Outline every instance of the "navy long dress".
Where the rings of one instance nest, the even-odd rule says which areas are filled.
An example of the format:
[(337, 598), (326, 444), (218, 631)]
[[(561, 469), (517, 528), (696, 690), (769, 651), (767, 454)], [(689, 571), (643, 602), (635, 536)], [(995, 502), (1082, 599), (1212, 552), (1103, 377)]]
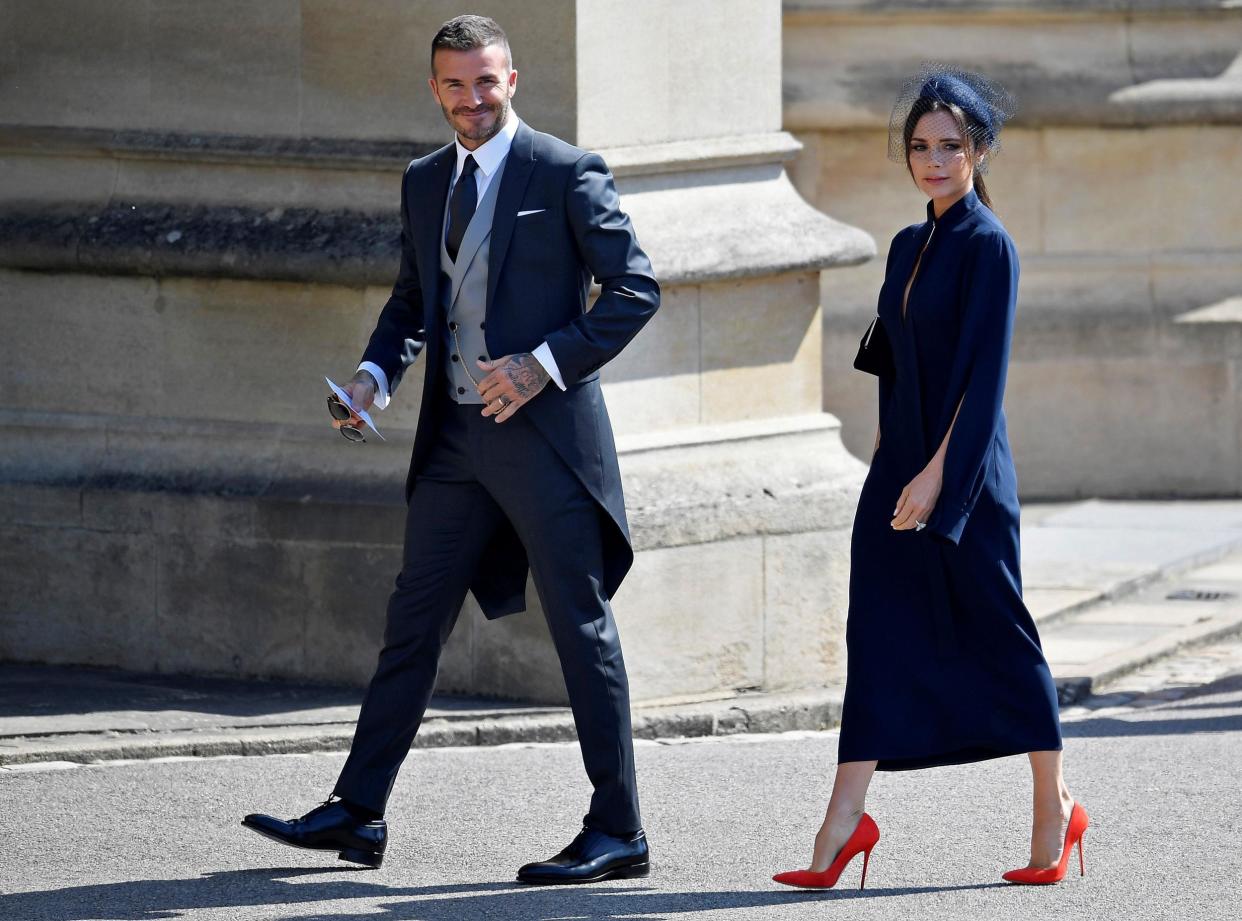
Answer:
[[(996, 215), (971, 191), (936, 220), (929, 202), (927, 221), (902, 230), (892, 241), (877, 310), (892, 345), (896, 377), (880, 380), (880, 444), (861, 493), (853, 531), (847, 638), (847, 679), (839, 745), (839, 761), (877, 760), (879, 770), (916, 769), (1061, 747), (1057, 694), (1034, 623), (1023, 602), (1019, 564), (1019, 504), (1002, 403), (1015, 308), (1019, 267), (1014, 245)], [(947, 433), (960, 403), (945, 459), (942, 492), (924, 530), (893, 531), (890, 525), (902, 489), (926, 466)], [(904, 319), (901, 301), (921, 251), (922, 258), (910, 289)]]

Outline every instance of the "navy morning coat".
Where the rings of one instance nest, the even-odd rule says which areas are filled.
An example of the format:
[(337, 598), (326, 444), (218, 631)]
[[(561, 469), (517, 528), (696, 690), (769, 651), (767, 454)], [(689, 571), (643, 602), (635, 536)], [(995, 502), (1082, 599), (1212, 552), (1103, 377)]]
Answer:
[[(661, 293), (649, 260), (638, 244), (628, 216), (622, 212), (613, 180), (603, 158), (521, 124), (516, 133), (500, 180), (490, 243), (485, 336), (489, 356), (531, 352), (546, 340), (568, 389), (562, 392), (553, 382), (521, 409), (588, 490), (612, 525), (604, 531), (605, 592), (611, 598), (632, 564), (633, 555), (613, 434), (601, 391), (599, 369), (626, 346), (658, 308)], [(401, 254), (398, 276), (362, 358), (383, 368), (393, 392), (422, 350), (426, 352), (425, 385), (406, 488), (407, 501), (435, 439), (446, 376), (439, 248), (448, 189), (455, 165), (454, 143), (409, 163), (403, 176)], [(471, 589), (487, 617), (494, 618), (524, 610), (528, 563), (520, 538), (510, 524), (496, 535)], [(592, 278), (602, 290), (588, 311)], [(542, 211), (516, 220), (518, 211)]]

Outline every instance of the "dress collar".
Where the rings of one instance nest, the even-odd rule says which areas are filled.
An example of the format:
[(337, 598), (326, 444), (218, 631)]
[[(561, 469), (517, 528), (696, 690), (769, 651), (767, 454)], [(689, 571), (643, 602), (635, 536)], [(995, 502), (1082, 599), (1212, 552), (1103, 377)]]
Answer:
[(516, 113), (511, 108), (505, 123), (497, 134), (473, 151), (468, 150), (461, 145), (460, 140), (455, 138), (456, 160), (455, 177), (460, 175), (466, 156), (473, 156), (478, 168), (485, 177), (490, 177), (503, 161), (508, 154), (520, 122)]
[(942, 226), (953, 226), (969, 213), (976, 209), (981, 203), (976, 192), (971, 187), (966, 194), (949, 208), (945, 212), (939, 219), (935, 217), (933, 202), (929, 201), (927, 205), (927, 221)]

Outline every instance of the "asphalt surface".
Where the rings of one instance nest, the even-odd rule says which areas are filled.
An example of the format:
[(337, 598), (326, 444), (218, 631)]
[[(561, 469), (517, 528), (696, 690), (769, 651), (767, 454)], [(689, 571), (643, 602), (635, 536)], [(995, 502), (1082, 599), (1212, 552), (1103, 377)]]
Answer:
[(418, 919), (663, 919), (946, 918), (1235, 919), (1242, 904), (1242, 803), (1237, 766), (1242, 752), (1242, 671), (1199, 687), (1170, 687), (1140, 696), (1117, 695), (1065, 713), (1067, 779), (1093, 820), (1085, 839), (1087, 875), (1050, 888), (1011, 887), (999, 881), (1001, 871), (1026, 863), (1030, 778), (1023, 758), (876, 777), (868, 807), (883, 831), (871, 863), (868, 890), (858, 891), (859, 862), (847, 869), (836, 891), (808, 892), (779, 888), (768, 879), (773, 871), (805, 866), (835, 759), (835, 732), (732, 736), (671, 742), (640, 742), (637, 750), (646, 826), (653, 846), (653, 875), (646, 879), (569, 888), (526, 888), (511, 882), (518, 864), (553, 854), (574, 835), (588, 792), (575, 745), (555, 744), (413, 751), (397, 783), (388, 816), (393, 834), (382, 870), (354, 870), (323, 854), (288, 849), (243, 830), (237, 820), (251, 810), (297, 815), (327, 793), (344, 757), (338, 754), (121, 762), (69, 768), (37, 767), (0, 773), (0, 920), (13, 921), (124, 919)]

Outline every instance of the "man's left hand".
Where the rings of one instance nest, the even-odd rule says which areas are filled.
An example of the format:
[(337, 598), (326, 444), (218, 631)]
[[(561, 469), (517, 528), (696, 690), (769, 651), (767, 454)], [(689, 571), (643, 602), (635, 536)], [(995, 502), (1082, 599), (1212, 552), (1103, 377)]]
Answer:
[(537, 359), (530, 352), (501, 357), (493, 362), (477, 361), (479, 368), (488, 373), (476, 386), (485, 404), (483, 411), (483, 416), (494, 416), (497, 422), (506, 422), (524, 405), (540, 393), (549, 382), (550, 376)]

